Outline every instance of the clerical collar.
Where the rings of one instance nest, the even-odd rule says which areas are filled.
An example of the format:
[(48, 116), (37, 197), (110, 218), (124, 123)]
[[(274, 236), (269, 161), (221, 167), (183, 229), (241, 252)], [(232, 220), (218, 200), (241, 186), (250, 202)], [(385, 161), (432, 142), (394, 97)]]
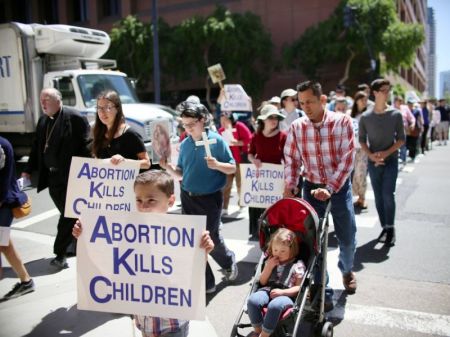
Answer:
[(61, 109), (57, 111), (53, 116), (49, 116), (49, 118), (53, 120), (58, 118), (59, 115), (61, 111)]

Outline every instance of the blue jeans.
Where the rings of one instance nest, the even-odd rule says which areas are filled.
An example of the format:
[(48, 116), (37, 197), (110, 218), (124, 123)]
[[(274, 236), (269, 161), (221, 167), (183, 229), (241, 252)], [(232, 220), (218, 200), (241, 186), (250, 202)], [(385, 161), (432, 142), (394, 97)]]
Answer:
[[(342, 188), (331, 196), (331, 212), (333, 219), (335, 231), (340, 251), (338, 266), (343, 275), (352, 271), (356, 246), (356, 226), (352, 196), (352, 186), (349, 178), (347, 179)], [(303, 197), (316, 211), (321, 219), (324, 215), (326, 207), (326, 202), (323, 202), (316, 199), (311, 195), (311, 190), (318, 188), (318, 185), (317, 185), (305, 180), (303, 187)]]
[[(268, 291), (262, 290), (255, 292), (249, 296), (247, 304), (247, 309), (250, 320), (253, 327), (260, 327), (262, 324), (262, 330), (270, 334), (275, 330), (280, 316), (285, 309), (293, 306), (293, 300), (286, 296), (280, 296), (270, 299)], [(267, 305), (268, 310), (265, 316), (262, 315), (262, 308)]]
[(396, 206), (395, 199), (396, 182), (398, 174), (398, 163), (397, 156), (394, 156), (385, 161), (385, 165), (375, 166), (373, 162), (369, 161), (368, 169), (375, 198), (375, 203), (380, 223), (383, 228), (391, 228), (394, 226), (395, 216), (395, 210)]

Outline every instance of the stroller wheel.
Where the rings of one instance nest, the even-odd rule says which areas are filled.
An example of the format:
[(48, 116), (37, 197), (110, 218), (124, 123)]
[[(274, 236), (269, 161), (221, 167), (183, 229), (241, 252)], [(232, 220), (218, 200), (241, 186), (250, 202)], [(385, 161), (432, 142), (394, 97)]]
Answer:
[(321, 337), (333, 337), (333, 324), (330, 322), (325, 322), (322, 328), (321, 335)]

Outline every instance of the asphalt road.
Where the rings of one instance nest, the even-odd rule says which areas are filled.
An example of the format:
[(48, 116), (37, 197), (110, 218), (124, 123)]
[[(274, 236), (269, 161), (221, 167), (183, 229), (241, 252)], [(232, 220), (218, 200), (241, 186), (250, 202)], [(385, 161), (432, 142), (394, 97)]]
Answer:
[[(335, 324), (334, 337), (355, 336), (450, 336), (450, 265), (447, 260), (450, 255), (450, 199), (447, 194), (450, 189), (449, 171), (450, 167), (450, 146), (436, 146), (425, 156), (421, 157), (417, 163), (410, 163), (400, 172), (397, 187), (397, 244), (390, 248), (385, 247), (375, 241), (380, 231), (373, 199), (373, 193), (369, 187), (368, 195), (369, 209), (357, 216), (357, 248), (354, 268), (357, 273), (358, 289), (355, 295), (347, 296), (343, 289), (341, 277), (336, 265), (338, 252), (332, 227), (329, 237), (328, 265), (331, 286), (335, 289), (335, 308), (327, 317)], [(217, 293), (207, 296), (207, 317), (219, 337), (229, 337), (234, 322), (249, 290), (256, 263), (261, 253), (254, 243), (248, 241), (248, 213), (246, 208), (240, 210), (236, 203), (237, 199), (234, 192), (231, 204), (231, 214), (223, 218), (223, 232), (227, 245), (238, 255), (240, 275), (232, 284), (225, 282), (218, 283)], [(38, 195), (33, 187), (28, 192), (33, 201), (33, 213), (31, 217), (15, 223), (12, 232), (13, 237), (17, 236), (18, 249), (31, 270), (38, 261), (48, 262), (52, 255), (51, 247), (33, 249), (32, 244), (19, 240), (23, 236), (39, 241), (46, 237), (51, 241), (56, 232), (57, 214), (46, 190)], [(8, 331), (16, 331), (10, 326), (27, 320), (26, 316), (13, 321), (6, 321), (5, 313), (14, 308), (15, 302), (0, 303), (0, 326), (9, 325)], [(10, 268), (4, 268), (5, 279), (0, 282), (0, 294), (7, 292), (15, 280)], [(105, 322), (100, 320), (69, 336), (88, 336), (90, 330)], [(213, 262), (217, 283), (222, 275)], [(46, 314), (36, 307), (32, 317)], [(26, 296), (13, 300), (26, 305)], [(123, 336), (116, 330), (112, 330), (109, 336)], [(23, 336), (26, 329), (22, 327), (16, 336)], [(196, 330), (196, 336), (207, 336), (200, 331)], [(0, 327), (0, 336), (11, 337), (11, 333), (5, 336)], [(62, 329), (57, 324), (54, 331)], [(20, 247), (21, 241), (28, 246)], [(75, 309), (69, 305), (68, 312)]]

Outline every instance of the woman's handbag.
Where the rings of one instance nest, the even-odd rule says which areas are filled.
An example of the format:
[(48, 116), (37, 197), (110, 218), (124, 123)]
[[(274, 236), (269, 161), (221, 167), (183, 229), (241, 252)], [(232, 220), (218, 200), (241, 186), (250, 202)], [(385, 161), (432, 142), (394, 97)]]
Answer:
[(24, 217), (30, 214), (31, 210), (31, 201), (30, 197), (27, 197), (27, 201), (23, 204), (20, 206), (13, 208), (12, 209), (13, 215), (16, 219)]

